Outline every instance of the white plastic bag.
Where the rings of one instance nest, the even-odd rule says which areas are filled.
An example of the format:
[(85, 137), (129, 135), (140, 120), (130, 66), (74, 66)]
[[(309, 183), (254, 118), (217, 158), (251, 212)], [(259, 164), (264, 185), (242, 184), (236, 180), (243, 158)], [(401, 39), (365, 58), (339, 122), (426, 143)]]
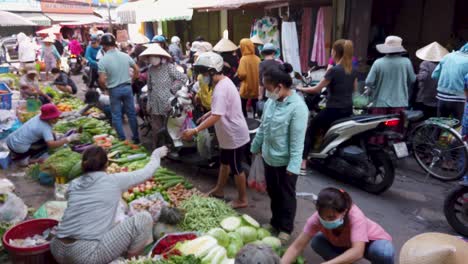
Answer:
[(266, 192), (266, 184), (264, 167), (263, 160), (261, 156), (262, 155), (255, 155), (253, 159), (252, 165), (250, 169), (248, 180), (248, 186), (253, 189), (257, 191), (262, 193)]
[(19, 222), (25, 219), (27, 215), (27, 207), (22, 200), (22, 199), (17, 196), (13, 192), (1, 193), (0, 195), (6, 195), (4, 203), (0, 203), (0, 222), (6, 222), (14, 224)]
[(129, 204), (129, 216), (131, 216), (135, 215), (140, 212), (145, 211), (149, 212), (152, 216), (155, 223), (158, 221), (161, 214), (161, 211), (163, 207), (168, 206), (168, 204), (164, 199), (160, 193), (156, 193), (151, 195), (144, 197), (139, 198), (133, 201)]
[(197, 149), (201, 157), (205, 158), (206, 159), (210, 159), (212, 158), (212, 154), (211, 143), (212, 139), (210, 134), (207, 129), (206, 129), (197, 134)]

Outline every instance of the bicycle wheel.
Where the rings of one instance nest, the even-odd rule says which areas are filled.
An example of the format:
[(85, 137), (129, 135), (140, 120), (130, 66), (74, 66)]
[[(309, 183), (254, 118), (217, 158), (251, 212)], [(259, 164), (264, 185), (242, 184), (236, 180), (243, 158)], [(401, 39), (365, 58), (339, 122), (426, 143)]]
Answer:
[(436, 123), (426, 122), (416, 127), (411, 134), (410, 141), (414, 157), (423, 170), (435, 178), (444, 181), (454, 181), (459, 179), (464, 176), (468, 168), (468, 146), (463, 140), (461, 135), (454, 129), (446, 125)]

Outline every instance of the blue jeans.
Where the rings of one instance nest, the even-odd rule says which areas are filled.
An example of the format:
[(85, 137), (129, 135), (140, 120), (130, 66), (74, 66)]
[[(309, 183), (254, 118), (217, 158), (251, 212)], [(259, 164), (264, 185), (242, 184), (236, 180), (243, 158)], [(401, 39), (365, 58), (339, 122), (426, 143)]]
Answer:
[(134, 103), (134, 98), (132, 93), (131, 84), (124, 84), (113, 88), (109, 89), (111, 111), (112, 113), (112, 123), (117, 132), (118, 136), (121, 141), (126, 139), (125, 133), (123, 128), (122, 115), (122, 111), (127, 115), (132, 132), (133, 136), (132, 139), (139, 142), (138, 126), (136, 113)]
[[(368, 244), (367, 242), (364, 256), (368, 260), (373, 264), (394, 264), (394, 248), (391, 242), (386, 240), (377, 240), (375, 241), (370, 241)], [(348, 248), (337, 247), (331, 244), (328, 240), (322, 233), (319, 233), (313, 237), (311, 244), (312, 249), (324, 259), (328, 261), (340, 255), (345, 252)]]

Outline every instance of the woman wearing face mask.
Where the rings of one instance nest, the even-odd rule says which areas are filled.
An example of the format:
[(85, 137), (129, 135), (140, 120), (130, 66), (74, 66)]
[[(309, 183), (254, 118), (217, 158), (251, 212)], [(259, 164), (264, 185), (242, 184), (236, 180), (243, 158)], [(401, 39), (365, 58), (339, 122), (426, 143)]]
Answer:
[[(157, 131), (162, 128), (164, 119), (170, 107), (170, 97), (187, 82), (187, 78), (183, 73), (179, 72), (174, 64), (170, 63), (171, 55), (157, 44), (149, 46), (145, 51), (140, 54), (140, 57), (145, 58), (151, 65), (147, 72), (148, 78), (147, 83), (149, 95), (148, 106), (148, 111), (151, 115), (152, 122), (151, 126), (153, 131)], [(158, 134), (153, 132), (153, 147), (158, 148)]]
[(296, 185), (301, 163), (301, 157), (304, 145), (304, 140), (308, 117), (308, 109), (302, 98), (291, 88), (292, 80), (290, 74), (293, 68), (289, 63), (282, 65), (274, 65), (268, 68), (263, 77), (263, 83), (266, 90), (266, 96), (270, 98), (265, 105), (261, 124), (251, 147), (251, 152), (255, 154), (261, 153), (265, 164), (265, 173), (267, 189), (271, 202), (272, 217), (269, 224), (264, 227), (275, 233), (279, 233), (278, 237), (286, 244), (294, 227), (294, 221), (296, 210)]
[(307, 221), (303, 231), (288, 249), (282, 259), (282, 263), (286, 264), (293, 263), (296, 258), (311, 241), (311, 246), (316, 253), (326, 260), (323, 264), (353, 263), (363, 258), (365, 258), (373, 264), (394, 264), (394, 248), (391, 242), (392, 238), (382, 227), (365, 216), (363, 212), (353, 203), (351, 197), (345, 191), (334, 188), (326, 188), (320, 191), (316, 205), (317, 210)]

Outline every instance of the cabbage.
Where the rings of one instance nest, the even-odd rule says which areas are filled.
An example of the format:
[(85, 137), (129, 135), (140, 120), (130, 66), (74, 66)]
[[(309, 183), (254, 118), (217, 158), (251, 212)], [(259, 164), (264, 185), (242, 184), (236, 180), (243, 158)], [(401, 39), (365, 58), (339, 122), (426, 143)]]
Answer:
[(221, 264), (221, 263), (226, 257), (226, 253), (227, 253), (225, 248), (221, 247), (214, 256), (211, 261), (211, 264)]
[(222, 228), (223, 228), (227, 231), (230, 232), (235, 230), (241, 226), (241, 222), (242, 222), (240, 218), (232, 216), (233, 217), (228, 217), (222, 220), (220, 224)]
[(230, 232), (229, 234), (228, 232), (228, 236), (230, 240), (230, 243), (236, 242), (237, 241), (243, 244), (242, 237), (239, 233), (235, 232)]
[(257, 230), (257, 239), (262, 240), (263, 238), (271, 236), (271, 233), (267, 230), (263, 228), (261, 228)]
[(240, 250), (243, 246), (242, 244), (236, 243), (231, 243), (227, 248), (227, 256), (230, 258), (234, 258), (236, 255)]
[(212, 228), (207, 234), (211, 236), (217, 240), (218, 244), (222, 246), (223, 247), (227, 247), (229, 243), (230, 239), (228, 235), (223, 229), (219, 228)]
[(202, 263), (205, 264), (209, 264), (213, 261), (212, 260), (217, 254), (220, 250), (225, 250), (224, 248), (218, 245), (216, 245), (211, 249), (210, 249), (207, 255), (202, 259)]
[(197, 257), (203, 257), (207, 255), (211, 249), (215, 246), (217, 246), (217, 242), (216, 239), (215, 239), (210, 236), (203, 236), (193, 240), (184, 242), (184, 243), (179, 244), (176, 248), (177, 249), (184, 255), (194, 255)]
[(246, 214), (242, 215), (242, 218), (247, 224), (256, 228), (260, 228), (260, 224), (253, 218), (250, 216)]
[(276, 249), (281, 247), (281, 242), (278, 238), (269, 236), (262, 239), (262, 243), (263, 243), (269, 246), (273, 249)]
[(256, 240), (257, 238), (257, 233), (255, 228), (248, 226), (243, 226), (239, 228), (236, 231), (241, 237), (244, 244), (246, 244)]

